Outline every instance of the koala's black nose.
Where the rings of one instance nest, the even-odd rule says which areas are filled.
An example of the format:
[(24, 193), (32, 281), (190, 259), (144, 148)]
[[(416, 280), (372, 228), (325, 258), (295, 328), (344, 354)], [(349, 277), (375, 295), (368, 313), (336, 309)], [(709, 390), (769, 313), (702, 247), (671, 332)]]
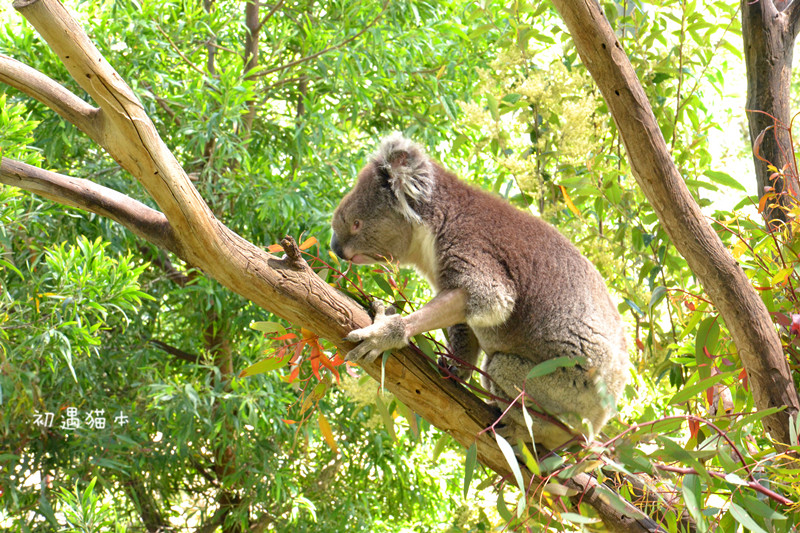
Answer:
[(342, 259), (346, 259), (344, 255), (343, 249), (337, 238), (336, 234), (334, 233), (331, 239), (331, 243), (330, 244), (331, 248), (338, 257)]

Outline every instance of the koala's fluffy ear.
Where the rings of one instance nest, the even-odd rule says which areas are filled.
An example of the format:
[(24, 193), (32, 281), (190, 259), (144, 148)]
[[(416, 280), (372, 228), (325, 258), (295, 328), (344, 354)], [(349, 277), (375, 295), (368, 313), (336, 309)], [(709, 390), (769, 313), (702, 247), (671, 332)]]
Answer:
[(418, 222), (422, 221), (419, 216), (410, 205), (409, 201), (416, 203), (430, 199), (434, 179), (432, 164), (420, 146), (405, 137), (400, 133), (394, 133), (384, 138), (373, 159), (379, 174), (378, 179), (386, 180), (386, 186), (391, 189), (398, 201), (398, 209), (407, 220)]

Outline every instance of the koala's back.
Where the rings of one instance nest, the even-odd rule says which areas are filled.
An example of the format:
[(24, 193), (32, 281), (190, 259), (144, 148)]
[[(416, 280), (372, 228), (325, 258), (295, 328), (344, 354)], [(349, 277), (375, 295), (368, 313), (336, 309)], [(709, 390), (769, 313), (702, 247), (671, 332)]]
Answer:
[(614, 397), (618, 397), (625, 382), (628, 362), (623, 323), (598, 271), (568, 240), (549, 224), (512, 206), (503, 200), (465, 184), (441, 168), (437, 168), (437, 191), (442, 200), (431, 203), (437, 208), (425, 219), (432, 221), (437, 255), (441, 258), (438, 283), (442, 288), (469, 287), (485, 278), (500, 279), (511, 287), (515, 295), (513, 311), (504, 323), (490, 327), (473, 327), (482, 349), (488, 354), (498, 352), (515, 354), (536, 363), (559, 356), (581, 356), (587, 358), (588, 370), (595, 368)]

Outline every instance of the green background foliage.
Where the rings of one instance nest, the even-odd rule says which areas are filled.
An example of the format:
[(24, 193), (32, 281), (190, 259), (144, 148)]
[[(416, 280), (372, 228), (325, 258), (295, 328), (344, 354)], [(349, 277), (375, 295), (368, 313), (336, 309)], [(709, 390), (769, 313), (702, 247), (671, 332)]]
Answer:
[[(657, 485), (679, 511), (685, 508), (703, 531), (792, 531), (798, 520), (791, 509), (752, 487), (755, 482), (799, 502), (796, 474), (777, 459), (774, 444), (765, 436), (730, 333), (636, 186), (614, 123), (556, 13), (546, 3), (307, 1), (262, 5), (258, 66), (247, 72), (243, 2), (121, 1), (72, 4), (98, 47), (139, 96), (158, 129), (218, 218), (245, 238), (267, 247), (287, 234), (329, 241), (329, 216), (381, 134), (402, 129), (465, 179), (543, 217), (564, 232), (600, 268), (628, 323), (634, 372), (619, 414), (595, 449), (571, 450), (539, 466), (555, 482), (610, 451), (610, 472), (662, 473)], [(465, 489), (465, 452), (354, 369), (310, 371), (307, 355), (293, 367), (240, 379), (237, 373), (273, 353), (282, 342), (249, 324), (273, 320), (265, 312), (103, 218), (71, 209), (0, 185), (0, 527), (16, 531), (184, 530), (213, 531), (486, 531), (511, 520), (511, 528), (596, 528), (590, 508), (564, 509), (533, 499), (511, 516), (520, 494), (468, 460)], [(729, 152), (746, 155), (741, 102), (725, 106), (726, 80), (742, 68), (739, 13), (726, 2), (603, 2), (609, 18), (640, 77), (684, 181), (765, 300), (781, 332), (793, 372), (800, 362), (791, 320), (797, 312), (798, 245), (794, 238), (767, 233), (755, 211), (749, 174), (731, 176), (712, 136), (724, 130)], [(40, 104), (0, 84), (0, 154), (99, 183), (152, 205), (143, 190), (89, 139)], [(59, 61), (20, 16), (0, 7), (0, 51), (32, 66), (84, 96)], [(366, 292), (394, 301), (424, 302), (428, 289), (409, 272), (390, 273), (392, 283), (363, 269), (348, 278)], [(342, 268), (321, 245), (309, 250), (331, 282)], [(78, 408), (80, 428), (64, 429), (68, 408)], [(36, 415), (54, 413), (52, 428), (36, 424)], [(674, 513), (664, 515), (664, 529), (678, 531)]]

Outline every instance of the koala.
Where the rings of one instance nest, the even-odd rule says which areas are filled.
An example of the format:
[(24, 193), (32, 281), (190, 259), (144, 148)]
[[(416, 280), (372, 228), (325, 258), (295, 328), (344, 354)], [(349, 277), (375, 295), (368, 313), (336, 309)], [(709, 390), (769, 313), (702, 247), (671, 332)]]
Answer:
[[(432, 285), (437, 295), (418, 310), (405, 316), (389, 314), (378, 304), (372, 325), (352, 331), (345, 340), (361, 343), (346, 356), (353, 361), (373, 360), (387, 350), (404, 347), (415, 334), (447, 327), (452, 354), (464, 365), (454, 371), (465, 380), (484, 352), (482, 383), (493, 397), (513, 401), (524, 389), (527, 406), (547, 416), (532, 416), (534, 442), (552, 450), (581, 433), (592, 437), (613, 414), (630, 372), (623, 322), (597, 269), (561, 234), (549, 224), (495, 196), (464, 183), (426, 155), (422, 148), (399, 133), (387, 136), (359, 174), (354, 188), (344, 196), (333, 215), (331, 249), (341, 258), (357, 265), (388, 261), (414, 266)], [(575, 359), (545, 375), (526, 379), (531, 369), (543, 362), (560, 356)], [(504, 431), (514, 437), (529, 435), (520, 409), (509, 410), (512, 422)]]

